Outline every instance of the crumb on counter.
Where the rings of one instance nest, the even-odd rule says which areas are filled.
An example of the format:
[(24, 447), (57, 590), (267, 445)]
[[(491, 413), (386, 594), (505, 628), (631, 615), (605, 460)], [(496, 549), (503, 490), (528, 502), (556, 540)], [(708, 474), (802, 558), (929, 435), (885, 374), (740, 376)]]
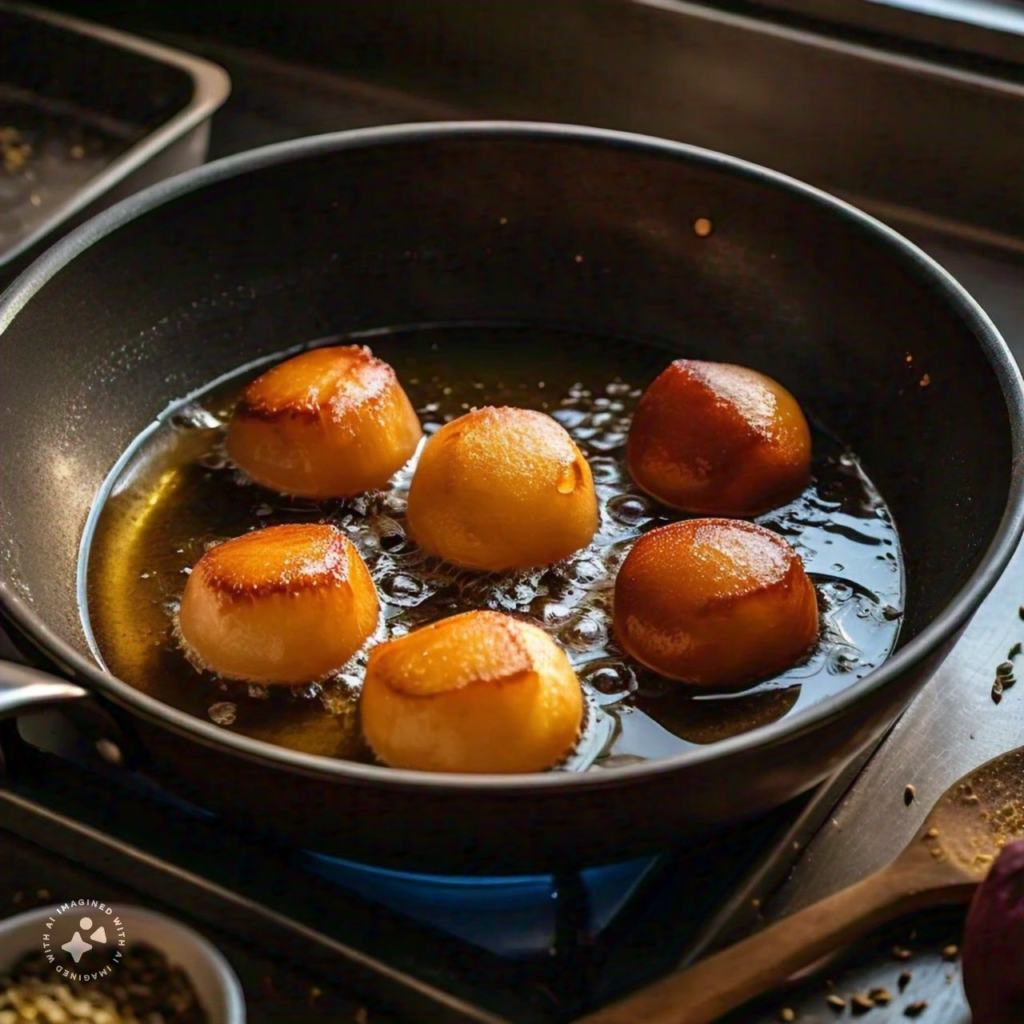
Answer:
[(23, 169), (32, 153), (32, 147), (19, 130), (12, 126), (0, 126), (0, 163), (7, 175), (14, 175)]
[(875, 1002), (869, 995), (857, 994), (851, 997), (850, 1004), (852, 1013), (857, 1016), (867, 1013), (875, 1007)]

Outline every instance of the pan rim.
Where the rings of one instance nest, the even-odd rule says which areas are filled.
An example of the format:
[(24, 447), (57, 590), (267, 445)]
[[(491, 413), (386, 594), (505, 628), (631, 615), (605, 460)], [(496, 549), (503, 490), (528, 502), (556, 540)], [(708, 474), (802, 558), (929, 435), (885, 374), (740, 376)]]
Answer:
[(1003, 337), (980, 305), (948, 271), (904, 236), (853, 205), (809, 184), (758, 164), (701, 147), (645, 135), (577, 125), (519, 121), (486, 120), (425, 122), (358, 129), (292, 140), (229, 156), (155, 185), (115, 205), (67, 236), (29, 266), (0, 297), (0, 336), (29, 301), (68, 263), (121, 226), (179, 197), (242, 174), (273, 165), (351, 149), (467, 138), (481, 140), (540, 140), (588, 146), (607, 146), (694, 163), (789, 193), (862, 229), (901, 254), (909, 268), (929, 279), (950, 308), (971, 329), (1001, 388), (1010, 423), (1011, 469), (1007, 499), (1001, 520), (976, 569), (934, 619), (912, 640), (864, 678), (792, 716), (706, 746), (604, 772), (489, 775), (432, 773), (364, 764), (303, 753), (227, 731), (159, 701), (98, 667), (42, 621), (6, 577), (0, 580), (0, 604), (17, 626), (73, 676), (146, 719), (201, 743), (268, 766), (323, 779), (343, 779), (372, 787), (538, 793), (552, 788), (621, 786), (714, 761), (726, 762), (753, 749), (771, 747), (822, 726), (928, 657), (965, 625), (1006, 568), (1024, 528), (1024, 379)]

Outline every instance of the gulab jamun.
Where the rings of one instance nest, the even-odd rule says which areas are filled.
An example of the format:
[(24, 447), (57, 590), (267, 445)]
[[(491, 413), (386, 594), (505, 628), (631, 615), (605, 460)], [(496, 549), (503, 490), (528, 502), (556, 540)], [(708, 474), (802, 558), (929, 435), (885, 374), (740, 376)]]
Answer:
[(808, 424), (796, 399), (780, 384), (759, 372), (735, 365), (680, 359), (666, 368), (644, 392), (633, 417), (627, 442), (627, 465), (632, 478), (644, 491), (672, 508), (703, 515), (750, 517), (763, 513), (796, 497), (806, 485), (810, 476), (811, 438)]
[(233, 414), (226, 439), (229, 456), (258, 483), (283, 493), (316, 498), (347, 497), (382, 487), (413, 456), (422, 434), (419, 420), (392, 367), (373, 356), (367, 347), (354, 345), (318, 348), (295, 356), (265, 372), (245, 388)]
[(580, 734), (584, 705), (579, 681), (564, 651), (539, 627), (493, 611), (473, 611), (444, 619), (372, 649), (359, 702), (363, 735), (378, 759), (391, 767), (441, 772), (506, 773), (538, 771), (556, 765), (573, 751)]
[(615, 585), (613, 619), (615, 636), (627, 654), (661, 675), (700, 686), (734, 687), (778, 674), (799, 661), (815, 643), (818, 635), (818, 608), (816, 592), (796, 551), (777, 534), (749, 522), (721, 519), (693, 519), (655, 529), (638, 540), (620, 568)]
[(316, 680), (345, 665), (375, 630), (380, 610), (376, 590), (366, 566), (351, 542), (334, 526), (316, 524), (276, 526), (257, 530), (213, 547), (195, 564), (185, 587), (178, 618), (181, 639), (188, 655), (200, 666), (227, 678), (262, 683), (297, 684)]
[(424, 446), (408, 497), (408, 523), (412, 537), (424, 550), (456, 565), (479, 570), (500, 571), (553, 564), (590, 543), (598, 526), (598, 510), (590, 466), (563, 426), (542, 412), (508, 407), (486, 407), (472, 411), (442, 427)]

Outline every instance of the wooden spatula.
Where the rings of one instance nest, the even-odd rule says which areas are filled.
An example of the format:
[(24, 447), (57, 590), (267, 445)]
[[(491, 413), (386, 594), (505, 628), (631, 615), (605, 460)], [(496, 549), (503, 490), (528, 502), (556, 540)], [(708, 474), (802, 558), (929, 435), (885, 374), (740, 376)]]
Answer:
[(894, 862), (862, 881), (784, 919), (745, 940), (582, 1019), (576, 1024), (709, 1024), (728, 1011), (773, 988), (804, 967), (903, 914), (927, 906), (968, 901), (1004, 843), (1024, 837), (1024, 747), (982, 765), (951, 787), (938, 801), (913, 840)]

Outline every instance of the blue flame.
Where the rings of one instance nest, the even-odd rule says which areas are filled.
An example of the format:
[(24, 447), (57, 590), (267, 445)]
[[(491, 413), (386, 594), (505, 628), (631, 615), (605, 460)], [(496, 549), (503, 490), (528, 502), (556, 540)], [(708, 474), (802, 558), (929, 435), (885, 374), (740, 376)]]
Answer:
[[(520, 958), (546, 953), (554, 946), (558, 891), (553, 875), (494, 876), (448, 876), (406, 872), (372, 866), (304, 850), (299, 860), (305, 868), (364, 897), (503, 957)], [(579, 874), (587, 892), (590, 912), (589, 930), (597, 935), (615, 918), (659, 859), (652, 856), (582, 870)]]

